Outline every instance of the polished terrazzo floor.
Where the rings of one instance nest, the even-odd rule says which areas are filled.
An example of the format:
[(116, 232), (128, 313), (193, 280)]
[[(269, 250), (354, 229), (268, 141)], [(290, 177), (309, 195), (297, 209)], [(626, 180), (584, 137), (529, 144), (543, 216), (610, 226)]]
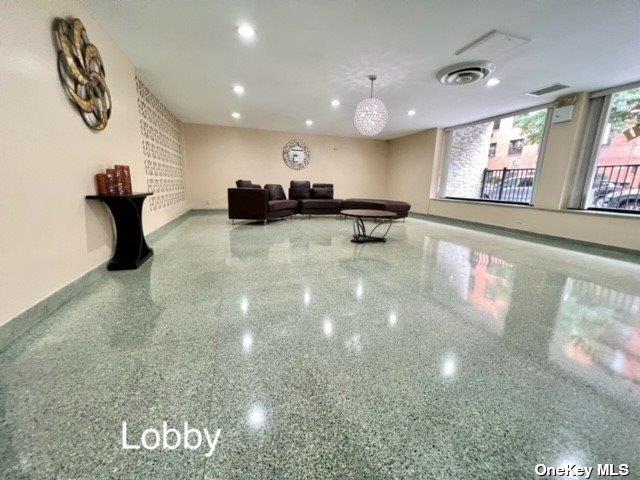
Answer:
[[(632, 479), (640, 477), (640, 265), (411, 218), (392, 227), (387, 244), (350, 244), (351, 221), (326, 218), (281, 221), (268, 224), (231, 226), (223, 215), (193, 215), (155, 242), (155, 258), (138, 271), (108, 273), (0, 353), (0, 479), (506, 479), (535, 478), (534, 465), (630, 463)], [(207, 459), (202, 451), (121, 450), (122, 421), (139, 437), (142, 429), (184, 424), (221, 431), (215, 454)]]

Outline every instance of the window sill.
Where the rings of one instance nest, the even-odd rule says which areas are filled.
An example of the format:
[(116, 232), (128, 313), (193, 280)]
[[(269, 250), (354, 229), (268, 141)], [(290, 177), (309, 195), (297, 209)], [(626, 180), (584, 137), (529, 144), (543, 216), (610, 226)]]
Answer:
[(470, 205), (479, 205), (512, 208), (520, 208), (524, 209), (542, 211), (565, 214), (589, 215), (622, 219), (631, 219), (640, 220), (640, 214), (607, 211), (589, 210), (567, 208), (565, 209), (555, 209), (536, 207), (532, 205), (516, 204), (494, 202), (479, 200), (472, 200), (445, 198), (430, 198), (429, 201), (434, 201), (448, 203), (456, 203)]
[(604, 216), (616, 218), (633, 219), (640, 219), (640, 214), (627, 213), (621, 212), (623, 211), (618, 212), (606, 210), (601, 210), (591, 209), (592, 210), (575, 209), (569, 208), (564, 210), (559, 210), (559, 211), (567, 213), (586, 215)]
[(520, 203), (513, 203), (503, 202), (489, 201), (481, 199), (473, 200), (469, 199), (447, 198), (431, 198), (430, 201), (446, 202), (466, 204), (477, 205), (485, 205), (502, 207), (517, 208), (521, 208), (532, 209), (534, 206)]

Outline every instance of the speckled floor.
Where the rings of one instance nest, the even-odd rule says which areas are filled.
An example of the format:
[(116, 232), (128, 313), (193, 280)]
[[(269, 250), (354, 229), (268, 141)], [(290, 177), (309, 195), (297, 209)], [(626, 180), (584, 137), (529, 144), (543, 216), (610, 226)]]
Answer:
[[(351, 221), (319, 218), (232, 227), (223, 215), (199, 215), (190, 217), (155, 243), (155, 258), (138, 271), (110, 273), (49, 316), (0, 355), (0, 478), (5, 479), (479, 479), (535, 478), (534, 465), (630, 463), (632, 479), (640, 476), (640, 265), (414, 219), (393, 225), (387, 244), (350, 244)], [(221, 431), (215, 454), (207, 459), (202, 450), (121, 450), (121, 428), (125, 420), (133, 438), (147, 428), (189, 425)]]

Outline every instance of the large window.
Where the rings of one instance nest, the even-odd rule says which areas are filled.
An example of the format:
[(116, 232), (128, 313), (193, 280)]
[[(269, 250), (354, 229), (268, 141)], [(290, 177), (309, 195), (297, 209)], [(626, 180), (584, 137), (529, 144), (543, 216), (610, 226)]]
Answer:
[(640, 212), (640, 86), (616, 91), (594, 94), (591, 103), (586, 142), (589, 147), (585, 149), (587, 157), (585, 162), (587, 166), (583, 184), (584, 188), (577, 206), (588, 209), (630, 212)]
[(467, 125), (446, 129), (445, 134), (443, 183), (440, 192), (442, 197), (524, 204), (531, 204), (538, 164), (544, 142), (549, 113), (548, 108), (541, 108), (520, 113), (512, 114)]

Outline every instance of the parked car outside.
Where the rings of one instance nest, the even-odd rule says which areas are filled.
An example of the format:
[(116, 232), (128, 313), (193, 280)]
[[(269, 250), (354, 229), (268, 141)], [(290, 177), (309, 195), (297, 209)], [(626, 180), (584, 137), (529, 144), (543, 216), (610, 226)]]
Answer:
[(595, 201), (596, 208), (600, 208), (615, 209), (631, 211), (640, 211), (640, 189), (633, 189), (623, 192), (614, 192), (607, 195), (599, 201)]
[(497, 200), (524, 203), (530, 203), (532, 198), (532, 193), (534, 182), (534, 176), (528, 176), (524, 177), (514, 177), (506, 179), (502, 185), (502, 190), (499, 184), (484, 192), (483, 198), (493, 200)]
[(631, 185), (618, 182), (619, 183), (607, 181), (605, 182), (594, 182), (592, 187), (591, 194), (591, 206), (601, 207), (604, 203), (606, 197), (611, 194), (623, 192), (625, 189), (629, 189)]

